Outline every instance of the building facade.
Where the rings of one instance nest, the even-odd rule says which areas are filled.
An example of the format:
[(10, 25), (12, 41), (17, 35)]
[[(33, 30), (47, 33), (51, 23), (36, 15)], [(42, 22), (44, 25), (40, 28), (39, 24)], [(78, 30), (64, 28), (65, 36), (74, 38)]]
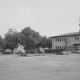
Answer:
[(80, 32), (76, 32), (74, 33), (70, 33), (62, 35), (50, 37), (52, 38), (52, 49), (66, 49), (64, 50), (68, 49), (69, 51), (76, 52), (80, 51)]

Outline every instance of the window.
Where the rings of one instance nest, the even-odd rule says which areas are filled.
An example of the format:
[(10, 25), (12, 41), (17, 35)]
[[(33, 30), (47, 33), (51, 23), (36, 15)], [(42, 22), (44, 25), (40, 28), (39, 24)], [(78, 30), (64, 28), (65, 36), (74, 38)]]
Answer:
[(55, 38), (55, 41), (64, 41), (64, 38), (58, 37), (60, 38)]
[(63, 37), (62, 36), (61, 41), (65, 41), (65, 38)]
[(62, 49), (62, 46), (56, 46), (55, 49)]
[(60, 48), (61, 50), (61, 45)]
[(59, 50), (59, 45), (58, 48)]
[(57, 42), (57, 37), (56, 40)]
[(61, 38), (57, 38), (58, 41), (61, 41)]
[(55, 38), (55, 41), (65, 41), (65, 38), (63, 37), (58, 37), (60, 38)]
[(66, 39), (67, 38), (64, 38), (64, 42)]
[(63, 37), (62, 40), (63, 41), (64, 41)]
[(75, 36), (75, 40), (79, 40), (79, 36)]
[(61, 41), (61, 38), (59, 38), (59, 41)]
[(59, 37), (58, 40), (59, 42)]
[(76, 51), (79, 51), (79, 46), (75, 46)]

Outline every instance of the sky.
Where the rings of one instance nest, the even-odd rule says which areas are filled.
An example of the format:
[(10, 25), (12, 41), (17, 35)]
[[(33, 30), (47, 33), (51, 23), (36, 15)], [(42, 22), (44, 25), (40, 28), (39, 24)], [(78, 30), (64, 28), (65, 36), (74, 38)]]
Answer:
[(63, 34), (68, 33), (74, 32), (78, 32), (80, 27), (79, 26), (80, 9), (80, 0), (0, 0), (0, 35), (2, 36), (9, 30), (7, 29), (14, 28), (19, 32), (26, 27), (31, 27), (31, 29), (35, 30), (35, 31), (40, 33), (40, 35), (49, 37)]

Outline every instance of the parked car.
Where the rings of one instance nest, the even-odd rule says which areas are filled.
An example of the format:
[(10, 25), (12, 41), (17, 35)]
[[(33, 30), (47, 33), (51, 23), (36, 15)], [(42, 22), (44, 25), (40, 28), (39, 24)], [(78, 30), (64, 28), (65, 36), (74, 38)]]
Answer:
[(1, 53), (5, 54), (12, 54), (12, 51), (10, 49), (5, 49), (7, 50), (3, 50), (5, 51)]

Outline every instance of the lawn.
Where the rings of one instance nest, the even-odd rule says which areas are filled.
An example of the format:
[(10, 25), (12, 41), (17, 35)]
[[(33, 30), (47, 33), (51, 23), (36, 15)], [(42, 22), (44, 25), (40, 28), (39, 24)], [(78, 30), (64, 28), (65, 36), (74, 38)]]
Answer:
[(80, 80), (80, 54), (76, 54), (62, 55), (46, 54), (45, 55), (39, 56), (31, 56), (31, 55), (27, 57), (25, 57), (14, 55), (0, 55), (0, 80)]

